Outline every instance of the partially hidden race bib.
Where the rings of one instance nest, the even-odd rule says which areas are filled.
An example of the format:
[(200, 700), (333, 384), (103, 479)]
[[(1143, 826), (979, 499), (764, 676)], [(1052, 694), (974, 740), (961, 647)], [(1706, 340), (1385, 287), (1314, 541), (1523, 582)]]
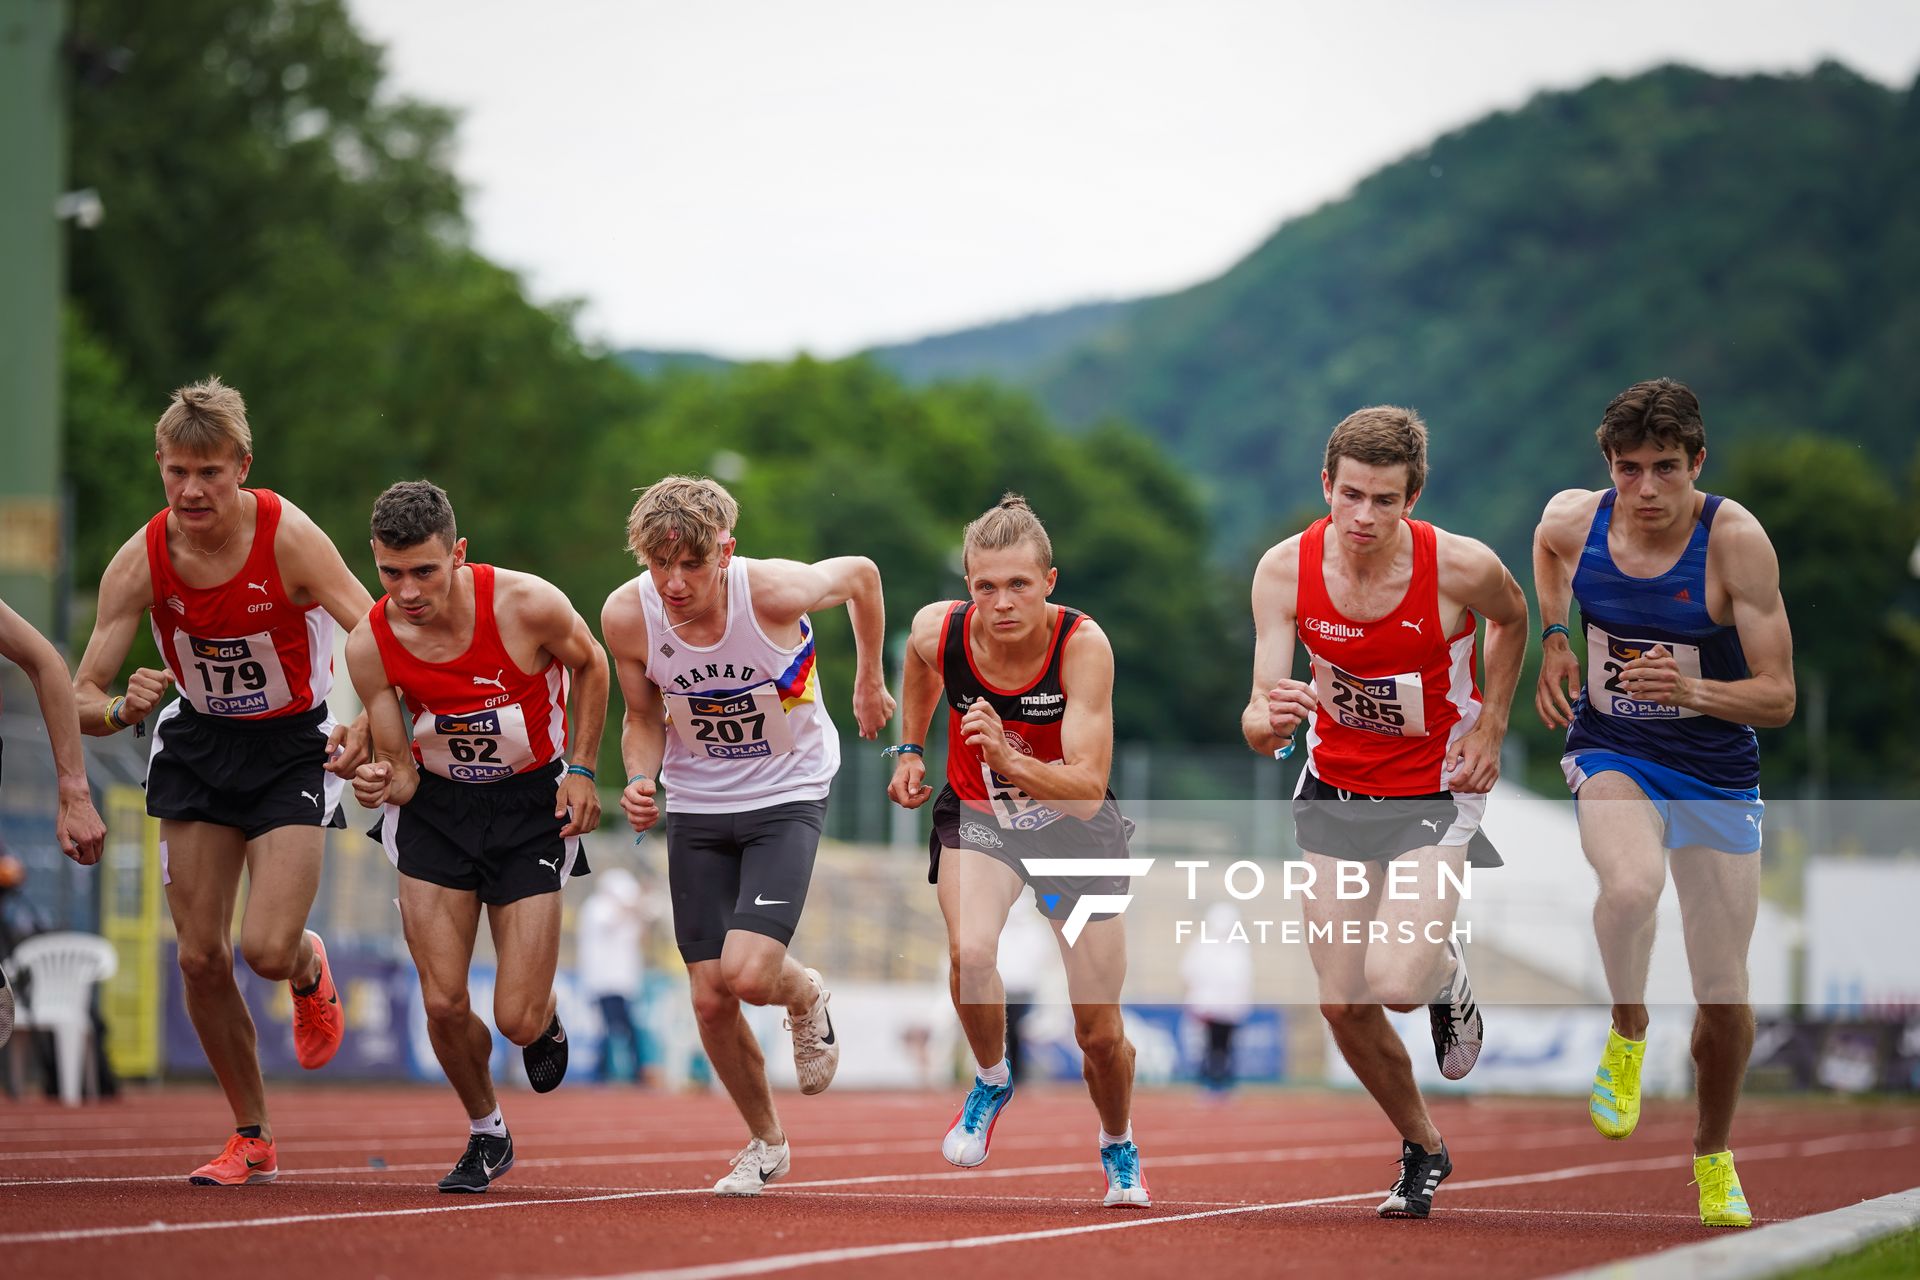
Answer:
[(426, 769), (455, 781), (484, 783), (506, 779), (532, 766), (534, 758), (523, 711), (518, 704), (509, 704), (494, 708), (454, 714), (421, 713), (414, 722), (414, 737)]
[(1312, 658), (1313, 681), (1319, 706), (1338, 723), (1348, 728), (1395, 737), (1426, 737), (1427, 731), (1424, 720), (1424, 691), (1421, 675), (1417, 672), (1381, 677), (1361, 677), (1343, 670), (1317, 655)]
[(669, 722), (691, 755), (715, 759), (768, 759), (793, 752), (794, 740), (785, 710), (772, 682), (726, 696), (668, 694)]
[(1003, 828), (1027, 831), (1040, 830), (1066, 815), (1035, 799), (1007, 778), (982, 762), (981, 768), (989, 801), (999, 825)]
[(262, 716), (282, 711), (293, 702), (286, 676), (271, 634), (262, 633), (236, 638), (207, 638), (176, 631), (173, 638), (181, 676), (181, 692), (198, 711), (215, 716)]
[(1675, 658), (1682, 678), (1699, 679), (1701, 672), (1699, 647), (1682, 643), (1617, 638), (1591, 623), (1586, 626), (1588, 665), (1586, 689), (1589, 705), (1600, 714), (1643, 721), (1691, 718), (1700, 715), (1698, 711), (1634, 698), (1620, 681), (1625, 665), (1658, 646), (1664, 646)]

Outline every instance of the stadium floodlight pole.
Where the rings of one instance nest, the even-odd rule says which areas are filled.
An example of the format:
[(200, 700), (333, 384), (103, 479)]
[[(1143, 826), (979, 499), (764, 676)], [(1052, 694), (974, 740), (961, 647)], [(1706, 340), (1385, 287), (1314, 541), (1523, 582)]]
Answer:
[(66, 140), (66, 65), (62, 52), (67, 23), (67, 0), (20, 0), (9, 7), (7, 39), (0, 40), (0, 116), (9, 122), (0, 139), (0, 243), (8, 246), (8, 286), (0, 292), (0, 435), (0, 596), (30, 623), (63, 644), (53, 595), (63, 554), (59, 474), (61, 450), (60, 373), (61, 298), (64, 285), (62, 229), (56, 207), (64, 187)]

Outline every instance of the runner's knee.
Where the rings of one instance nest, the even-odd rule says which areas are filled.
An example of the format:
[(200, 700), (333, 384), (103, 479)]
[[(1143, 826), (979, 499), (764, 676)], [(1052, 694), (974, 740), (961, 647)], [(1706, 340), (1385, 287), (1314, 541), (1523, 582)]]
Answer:
[(292, 977), (298, 956), (301, 935), (297, 933), (289, 940), (275, 939), (271, 940), (242, 937), (242, 954), (248, 966), (257, 976), (270, 981), (283, 981)]
[(1084, 1057), (1090, 1061), (1103, 1062), (1111, 1059), (1127, 1045), (1123, 1022), (1116, 1009), (1112, 1016), (1076, 1022), (1075, 1032), (1076, 1042)]
[(230, 945), (223, 939), (206, 945), (181, 945), (177, 959), (184, 983), (190, 988), (216, 987), (232, 982), (233, 957)]
[(545, 1031), (548, 1021), (546, 1003), (544, 999), (537, 1002), (517, 1002), (509, 1007), (496, 1000), (495, 1021), (500, 1034), (514, 1044), (523, 1047), (533, 1042)]
[(467, 991), (463, 988), (454, 988), (443, 990), (423, 988), (423, 1003), (427, 1019), (430, 1023), (443, 1024), (451, 1022), (463, 1022), (472, 1014)]

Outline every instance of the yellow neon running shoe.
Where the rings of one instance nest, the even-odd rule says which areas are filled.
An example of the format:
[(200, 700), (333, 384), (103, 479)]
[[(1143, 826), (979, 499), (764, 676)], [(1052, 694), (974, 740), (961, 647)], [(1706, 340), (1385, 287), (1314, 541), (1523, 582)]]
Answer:
[(1647, 1042), (1629, 1040), (1610, 1027), (1602, 1061), (1595, 1073), (1589, 1100), (1589, 1114), (1594, 1127), (1602, 1136), (1612, 1140), (1624, 1139), (1634, 1132), (1641, 1110), (1641, 1068)]
[(1710, 1226), (1750, 1227), (1753, 1220), (1729, 1151), (1694, 1157), (1694, 1181), (1699, 1189), (1699, 1207), (1702, 1224)]

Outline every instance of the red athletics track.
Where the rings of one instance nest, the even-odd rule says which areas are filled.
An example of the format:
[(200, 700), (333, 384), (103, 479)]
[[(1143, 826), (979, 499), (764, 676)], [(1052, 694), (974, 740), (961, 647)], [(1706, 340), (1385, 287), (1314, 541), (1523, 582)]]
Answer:
[[(1000, 1274), (1079, 1280), (1123, 1265), (1134, 1275), (1385, 1277), (1409, 1266), (1489, 1278), (1533, 1277), (1702, 1239), (1689, 1180), (1690, 1108), (1651, 1103), (1633, 1140), (1609, 1144), (1590, 1130), (1579, 1100), (1439, 1100), (1433, 1105), (1457, 1166), (1428, 1221), (1379, 1221), (1372, 1211), (1391, 1179), (1399, 1146), (1367, 1099), (1347, 1094), (1247, 1093), (1222, 1106), (1179, 1092), (1142, 1094), (1134, 1123), (1155, 1203), (1148, 1212), (1103, 1209), (1092, 1114), (1081, 1092), (1025, 1089), (1001, 1120), (987, 1167), (956, 1171), (939, 1159), (938, 1142), (960, 1096), (839, 1093), (778, 1099), (795, 1150), (794, 1172), (757, 1201), (719, 1201), (705, 1192), (742, 1140), (726, 1101), (566, 1086), (550, 1098), (512, 1092), (504, 1101), (517, 1146), (517, 1168), (484, 1197), (445, 1197), (432, 1188), (465, 1143), (459, 1110), (446, 1088), (273, 1089), (282, 1177), (270, 1187), (190, 1188), (183, 1175), (216, 1150), (228, 1127), (224, 1105), (211, 1088), (168, 1088), (81, 1110), (0, 1102), (0, 1256), (5, 1276), (207, 1277), (241, 1263), (281, 1280), (326, 1276), (587, 1277), (693, 1268), (686, 1276), (802, 1274), (893, 1280), (992, 1267)], [(1762, 1221), (1801, 1215), (1920, 1185), (1920, 1106), (1751, 1099), (1743, 1106), (1735, 1148), (1744, 1185)]]

